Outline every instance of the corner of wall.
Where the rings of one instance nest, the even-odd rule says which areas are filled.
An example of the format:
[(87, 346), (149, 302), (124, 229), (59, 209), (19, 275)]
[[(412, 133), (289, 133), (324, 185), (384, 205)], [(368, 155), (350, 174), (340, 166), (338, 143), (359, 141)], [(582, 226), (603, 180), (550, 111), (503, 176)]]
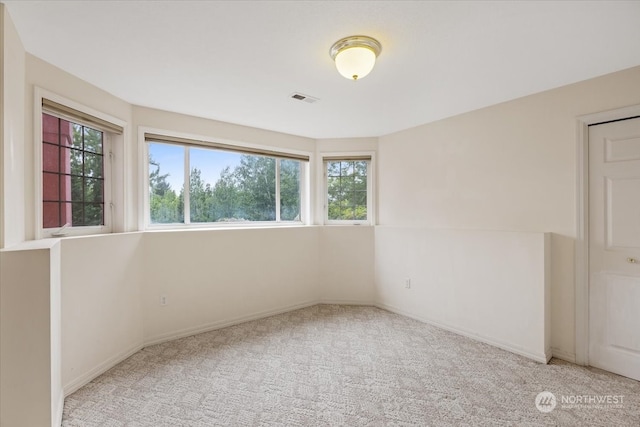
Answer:
[(544, 292), (544, 341), (545, 355), (547, 362), (552, 358), (551, 339), (551, 294), (550, 296), (551, 288), (551, 233), (544, 233)]
[[(4, 129), (4, 63), (4, 28), (5, 6), (4, 4), (0, 3), (0, 130)], [(0, 172), (0, 249), (5, 247), (4, 219), (5, 215), (4, 200), (4, 150), (4, 132), (0, 131), (0, 170), (3, 172)]]
[(25, 162), (24, 149), (25, 141), (24, 136), (25, 124), (25, 61), (26, 53), (16, 29), (5, 5), (0, 5), (1, 20), (0, 37), (0, 91), (2, 98), (0, 102), (0, 169), (3, 175), (0, 179), (0, 247), (9, 247), (23, 242), (26, 236), (25, 229), (25, 181), (24, 166)]
[(51, 406), (52, 426), (56, 427), (61, 425), (64, 405), (64, 393), (62, 383), (62, 336), (61, 317), (62, 302), (61, 293), (62, 288), (61, 275), (61, 244), (58, 242), (51, 247), (49, 252), (50, 296), (50, 318), (51, 378)]

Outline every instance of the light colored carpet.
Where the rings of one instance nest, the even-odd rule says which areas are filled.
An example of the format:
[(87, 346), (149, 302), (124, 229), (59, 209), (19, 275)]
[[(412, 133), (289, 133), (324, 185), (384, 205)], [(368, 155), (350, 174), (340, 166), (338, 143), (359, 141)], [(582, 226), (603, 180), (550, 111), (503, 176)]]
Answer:
[[(393, 313), (371, 307), (320, 305), (146, 348), (66, 398), (63, 426), (172, 426), (410, 426), (514, 426), (555, 425), (578, 426), (640, 426), (640, 383), (623, 377), (554, 360), (550, 365), (543, 365), (510, 353)], [(610, 395), (623, 396), (622, 405), (562, 407), (562, 396), (599, 396)], [(557, 407), (549, 413), (540, 412), (535, 405), (536, 396), (543, 391), (553, 392), (557, 399)]]

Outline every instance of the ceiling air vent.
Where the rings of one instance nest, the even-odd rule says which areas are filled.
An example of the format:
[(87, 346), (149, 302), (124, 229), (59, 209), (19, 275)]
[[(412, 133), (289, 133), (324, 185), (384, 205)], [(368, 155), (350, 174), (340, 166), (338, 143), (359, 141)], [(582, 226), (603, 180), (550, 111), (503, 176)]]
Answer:
[(309, 103), (314, 103), (318, 101), (319, 101), (319, 99), (311, 96), (302, 94), (297, 92), (295, 92), (289, 96), (291, 97), (289, 98)]

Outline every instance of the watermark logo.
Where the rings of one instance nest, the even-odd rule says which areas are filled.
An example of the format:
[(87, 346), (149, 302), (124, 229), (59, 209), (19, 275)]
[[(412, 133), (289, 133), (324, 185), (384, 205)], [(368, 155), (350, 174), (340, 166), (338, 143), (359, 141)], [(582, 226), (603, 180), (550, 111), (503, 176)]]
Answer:
[(556, 398), (554, 394), (548, 391), (543, 391), (536, 396), (535, 403), (536, 406), (539, 411), (544, 413), (548, 413), (554, 410), (557, 404)]
[(624, 408), (624, 395), (560, 395), (559, 399), (552, 393), (548, 391), (543, 391), (536, 396), (535, 401), (536, 408), (541, 412), (545, 413), (549, 413), (555, 409), (559, 404), (561, 409), (598, 409), (602, 410), (619, 409)]

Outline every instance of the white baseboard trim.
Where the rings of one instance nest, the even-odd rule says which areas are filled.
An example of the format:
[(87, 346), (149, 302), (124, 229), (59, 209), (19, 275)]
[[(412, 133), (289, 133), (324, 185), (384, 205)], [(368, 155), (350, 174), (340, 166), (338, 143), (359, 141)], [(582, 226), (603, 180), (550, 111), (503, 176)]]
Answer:
[(369, 306), (375, 306), (375, 303), (372, 301), (350, 300), (325, 299), (320, 299), (318, 304), (337, 305), (346, 305)]
[(229, 319), (221, 320), (193, 327), (171, 332), (158, 335), (154, 337), (144, 339), (143, 347), (159, 344), (165, 342), (198, 334), (239, 324), (250, 321), (264, 318), (296, 310), (313, 306), (319, 304), (318, 300), (315, 300), (282, 307), (275, 309), (262, 311)]
[(379, 308), (414, 319), (457, 334), (482, 342), (528, 358), (541, 363), (546, 364), (551, 357), (551, 354), (544, 354), (534, 353), (518, 346), (503, 342), (490, 337), (483, 336), (470, 331), (438, 322), (423, 316), (417, 315), (387, 304), (381, 303), (374, 304)]
[(570, 353), (555, 347), (551, 347), (551, 351), (554, 358), (560, 359), (571, 363), (576, 363), (576, 360), (575, 353)]
[(546, 348), (545, 347), (546, 364), (548, 364), (553, 356), (552, 351), (550, 347)]
[(68, 396), (116, 365), (142, 349), (143, 348), (142, 344), (138, 344), (108, 359), (89, 371), (85, 373), (63, 386), (63, 391), (64, 397)]
[(60, 397), (57, 403), (57, 407), (53, 409), (55, 409), (55, 413), (52, 425), (52, 427), (59, 427), (62, 425), (62, 421), (64, 405), (64, 400), (65, 396), (64, 393), (61, 393)]

